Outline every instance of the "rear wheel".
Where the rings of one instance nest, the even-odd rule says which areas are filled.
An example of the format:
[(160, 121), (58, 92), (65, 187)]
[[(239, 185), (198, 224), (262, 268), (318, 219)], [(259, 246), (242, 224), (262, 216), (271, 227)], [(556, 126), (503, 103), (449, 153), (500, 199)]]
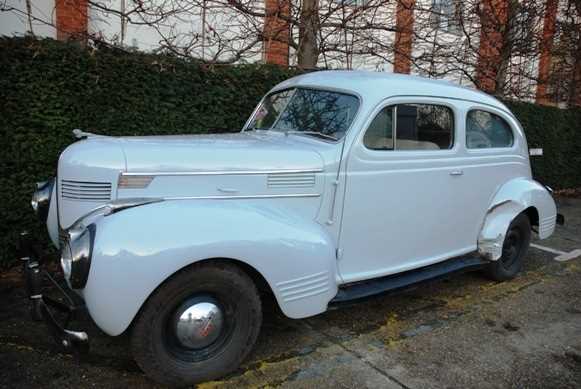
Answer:
[(133, 327), (131, 340), (133, 354), (137, 363), (148, 376), (160, 383), (176, 386), (190, 385), (222, 376), (236, 369), (252, 348), (259, 333), (262, 317), (260, 298), (254, 283), (241, 269), (226, 262), (215, 262), (191, 266), (172, 277), (154, 292), (142, 309)]
[(496, 261), (491, 262), (488, 266), (488, 273), (491, 278), (498, 281), (503, 281), (513, 279), (522, 268), (523, 259), (529, 247), (531, 236), (531, 227), (529, 217), (524, 214), (519, 214), (511, 223), (506, 234), (503, 245), (502, 256)]

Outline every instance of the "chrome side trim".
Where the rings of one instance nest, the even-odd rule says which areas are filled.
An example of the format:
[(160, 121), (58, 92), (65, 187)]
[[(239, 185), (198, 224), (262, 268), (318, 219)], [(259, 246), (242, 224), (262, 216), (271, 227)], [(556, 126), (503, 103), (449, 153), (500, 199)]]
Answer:
[(301, 193), (299, 194), (275, 194), (253, 195), (230, 195), (198, 196), (192, 196), (170, 197), (164, 197), (163, 200), (197, 200), (238, 199), (254, 199), (277, 198), (299, 198), (320, 197), (321, 195), (317, 193), (309, 193), (307, 194)]
[(287, 173), (318, 173), (323, 172), (323, 169), (280, 169), (276, 170), (246, 170), (214, 171), (202, 171), (180, 172), (125, 172), (121, 173), (121, 176), (195, 176), (200, 175), (204, 176), (209, 175), (253, 175), (264, 174)]

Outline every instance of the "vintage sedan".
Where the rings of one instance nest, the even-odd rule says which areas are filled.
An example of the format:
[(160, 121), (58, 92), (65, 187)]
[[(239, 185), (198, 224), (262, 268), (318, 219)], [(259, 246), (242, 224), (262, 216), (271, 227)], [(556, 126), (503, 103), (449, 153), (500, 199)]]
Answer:
[[(96, 325), (112, 337), (130, 330), (133, 355), (144, 372), (159, 383), (185, 385), (219, 377), (237, 368), (253, 347), (262, 325), (261, 299), (272, 296), (287, 317), (298, 319), (323, 313), (330, 307), (463, 270), (484, 269), (495, 281), (514, 278), (522, 267), (533, 230), (542, 240), (553, 233), (558, 215), (550, 189), (532, 179), (527, 145), (521, 124), (505, 105), (489, 95), (446, 82), (385, 73), (325, 71), (298, 76), (276, 85), (260, 102), (239, 134), (135, 137), (110, 137), (76, 131), (82, 139), (68, 147), (59, 158), (57, 177), (39, 185), (31, 204), (46, 224), (52, 240), (62, 253), (61, 265), (69, 287), (81, 296)], [(38, 259), (28, 250), (23, 256), (35, 318), (45, 320), (60, 344), (77, 349), (87, 343), (87, 334), (61, 326), (51, 314), (52, 307), (63, 308), (42, 293)]]

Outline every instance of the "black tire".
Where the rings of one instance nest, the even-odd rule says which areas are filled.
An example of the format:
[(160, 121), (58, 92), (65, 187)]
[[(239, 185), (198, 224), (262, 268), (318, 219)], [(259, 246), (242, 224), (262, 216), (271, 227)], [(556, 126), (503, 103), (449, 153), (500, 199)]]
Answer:
[(499, 281), (504, 281), (512, 279), (518, 274), (522, 267), (523, 261), (529, 246), (531, 238), (531, 228), (530, 221), (527, 215), (523, 214), (519, 214), (511, 223), (507, 231), (503, 245), (503, 250), (502, 255), (497, 261), (493, 261), (488, 265), (487, 272), (492, 279)]
[[(224, 261), (216, 261), (191, 266), (175, 274), (155, 291), (144, 305), (134, 323), (131, 336), (131, 345), (134, 358), (142, 370), (152, 379), (160, 383), (172, 386), (186, 386), (220, 377), (236, 369), (252, 349), (259, 333), (262, 320), (261, 302), (257, 289), (249, 276), (238, 267)], [(188, 348), (183, 345), (173, 331), (177, 312), (181, 312), (183, 305), (199, 298), (210, 299), (220, 305), (224, 314), (224, 324), (220, 326), (218, 338), (211, 344), (202, 348)], [(204, 330), (209, 326), (205, 325)]]

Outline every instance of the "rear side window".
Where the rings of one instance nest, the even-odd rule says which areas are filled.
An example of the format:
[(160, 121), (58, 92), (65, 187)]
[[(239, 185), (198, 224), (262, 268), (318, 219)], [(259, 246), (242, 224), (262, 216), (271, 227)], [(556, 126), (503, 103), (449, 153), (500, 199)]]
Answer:
[(511, 147), (514, 142), (513, 133), (509, 124), (504, 119), (497, 115), (486, 111), (478, 110), (470, 110), (467, 116), (466, 129), (466, 142), (467, 148), (472, 149), (494, 148)]
[(451, 149), (453, 144), (454, 123), (452, 110), (446, 106), (429, 104), (402, 104), (386, 107), (376, 116), (368, 128), (364, 137), (364, 145), (368, 148), (376, 150), (432, 150)]

